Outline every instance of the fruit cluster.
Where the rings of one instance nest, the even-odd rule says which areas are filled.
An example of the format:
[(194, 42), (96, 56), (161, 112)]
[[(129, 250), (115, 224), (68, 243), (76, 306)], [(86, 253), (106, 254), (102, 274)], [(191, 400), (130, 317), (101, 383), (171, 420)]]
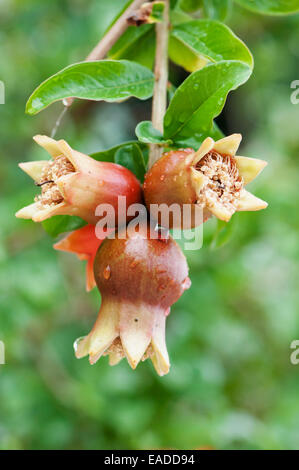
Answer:
[[(54, 245), (55, 249), (76, 253), (79, 258), (87, 260), (86, 286), (89, 291), (96, 285), (101, 293), (102, 301), (98, 317), (90, 333), (75, 342), (75, 353), (78, 358), (88, 355), (92, 365), (102, 356), (108, 355), (110, 364), (115, 365), (125, 356), (133, 369), (140, 361), (150, 358), (158, 374), (163, 375), (169, 371), (170, 364), (165, 341), (165, 323), (171, 307), (191, 285), (186, 258), (178, 245), (164, 229), (182, 228), (181, 223), (171, 216), (167, 222), (159, 217), (154, 222), (156, 226), (154, 238), (151, 228), (155, 213), (152, 208), (162, 206), (168, 208), (174, 204), (181, 210), (188, 204), (191, 214), (188, 227), (195, 227), (197, 222), (196, 213), (201, 212), (201, 223), (213, 216), (227, 222), (236, 211), (264, 209), (267, 204), (247, 191), (244, 187), (255, 178), (266, 165), (265, 161), (236, 155), (241, 139), (241, 134), (234, 134), (216, 142), (208, 136), (197, 151), (190, 149), (173, 150), (163, 155), (147, 172), (143, 188), (133, 172), (117, 164), (99, 161), (72, 149), (64, 140), (57, 141), (45, 136), (36, 136), (34, 140), (51, 154), (51, 160), (21, 163), (20, 167), (41, 187), (41, 193), (35, 199), (34, 203), (21, 209), (15, 216), (40, 222), (56, 215), (77, 215), (89, 224), (71, 233)], [(111, 206), (119, 214), (119, 197), (125, 197), (124, 216), (112, 219), (106, 218), (106, 231), (100, 238), (95, 230), (99, 219), (98, 205)], [(138, 230), (128, 230), (127, 224), (133, 216), (127, 216), (127, 209), (134, 204), (140, 204), (146, 207), (145, 216), (138, 225)]]

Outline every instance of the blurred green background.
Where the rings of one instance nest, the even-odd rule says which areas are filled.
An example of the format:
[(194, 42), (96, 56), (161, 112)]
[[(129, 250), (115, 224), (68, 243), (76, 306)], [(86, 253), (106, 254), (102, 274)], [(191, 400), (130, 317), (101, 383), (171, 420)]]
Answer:
[[(243, 132), (241, 154), (268, 160), (269, 166), (251, 187), (254, 193), (269, 202), (269, 209), (258, 213), (241, 213), (234, 216), (232, 236), (226, 245), (213, 250), (210, 243), (217, 227), (214, 220), (204, 226), (204, 247), (198, 252), (187, 252), (193, 286), (172, 309), (167, 328), (167, 340), (172, 366), (168, 376), (157, 378), (150, 361), (143, 363), (133, 372), (125, 361), (112, 369), (105, 358), (92, 367), (87, 359), (75, 360), (72, 346), (74, 339), (87, 333), (95, 320), (100, 302), (99, 293), (87, 294), (84, 290), (84, 265), (71, 254), (58, 253), (52, 249), (53, 241), (38, 224), (13, 218), (15, 211), (31, 201), (36, 191), (28, 177), (18, 169), (17, 162), (42, 158), (43, 152), (31, 139), (35, 133), (50, 133), (61, 107), (58, 103), (35, 117), (25, 116), (24, 111), (26, 99), (40, 82), (70, 63), (82, 60), (97, 41), (124, 1), (70, 0), (0, 0), (0, 78), (6, 85), (6, 105), (0, 105), (0, 338), (6, 345), (6, 364), (0, 367), (0, 449), (145, 449), (164, 448), (191, 449), (207, 446), (223, 449), (299, 449), (299, 366), (290, 365), (290, 342), (299, 338), (298, 288), (299, 276), (298, 210), (299, 152), (299, 107), (290, 103), (290, 82), (299, 78), (299, 16), (273, 18), (250, 14), (236, 7), (228, 23), (252, 50), (255, 60), (254, 74), (248, 83), (229, 97), (220, 124), (226, 133)], [(83, 103), (73, 106), (57, 134), (85, 153), (101, 150), (133, 137), (137, 121), (149, 118), (151, 104), (130, 100), (123, 104)], [(172, 66), (171, 77), (177, 83), (186, 75)]]

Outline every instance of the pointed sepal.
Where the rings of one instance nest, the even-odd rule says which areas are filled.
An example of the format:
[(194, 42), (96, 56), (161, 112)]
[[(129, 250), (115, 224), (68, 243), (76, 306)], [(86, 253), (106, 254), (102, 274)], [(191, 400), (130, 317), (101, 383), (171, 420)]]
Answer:
[(39, 182), (41, 178), (42, 174), (43, 171), (46, 165), (48, 165), (49, 161), (45, 160), (46, 161), (35, 161), (19, 163), (19, 167), (27, 174), (36, 182)]
[(240, 156), (235, 156), (236, 165), (238, 169), (240, 176), (242, 176), (244, 184), (246, 185), (256, 178), (262, 170), (266, 167), (267, 163), (266, 161), (258, 159)]
[(215, 142), (211, 137), (207, 137), (203, 142), (198, 150), (193, 154), (192, 155), (192, 164), (195, 165), (208, 153), (212, 150), (215, 144)]
[(242, 135), (236, 133), (231, 135), (217, 141), (214, 145), (213, 149), (217, 152), (223, 155), (235, 156), (236, 153), (238, 149), (242, 139)]
[(237, 211), (256, 211), (261, 210), (267, 208), (268, 204), (268, 203), (259, 198), (258, 198), (251, 193), (247, 191), (244, 189), (241, 194), (241, 196), (237, 206)]

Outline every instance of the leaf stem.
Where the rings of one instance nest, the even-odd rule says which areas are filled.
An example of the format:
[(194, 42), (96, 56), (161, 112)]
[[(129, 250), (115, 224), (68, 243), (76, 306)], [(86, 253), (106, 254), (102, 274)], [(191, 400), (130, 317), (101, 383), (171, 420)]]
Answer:
[[(152, 121), (153, 127), (160, 131), (163, 135), (163, 120), (167, 105), (167, 95), (168, 73), (168, 46), (169, 24), (169, 0), (164, 0), (165, 4), (163, 21), (156, 24), (156, 45), (155, 68), (155, 84), (152, 105)], [(160, 146), (155, 144), (150, 145), (149, 161), (148, 168), (149, 168), (162, 156), (162, 150)]]

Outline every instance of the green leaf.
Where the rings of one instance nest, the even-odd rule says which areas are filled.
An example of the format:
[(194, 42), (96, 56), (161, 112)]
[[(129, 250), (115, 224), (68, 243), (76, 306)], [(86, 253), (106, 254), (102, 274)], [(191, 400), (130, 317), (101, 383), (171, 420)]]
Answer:
[(194, 12), (198, 10), (202, 7), (203, 0), (180, 0), (179, 6), (183, 11), (188, 12)]
[(176, 87), (170, 82), (168, 82), (167, 91), (167, 97), (170, 102), (173, 97), (176, 90)]
[(152, 69), (154, 61), (155, 49), (155, 31), (153, 25), (146, 24), (139, 27), (130, 26), (109, 51), (108, 56), (111, 59), (117, 59), (115, 60), (123, 59), (132, 60)]
[(198, 132), (195, 136), (194, 134), (184, 141), (185, 142), (176, 141), (175, 144), (172, 144), (171, 148), (181, 148), (182, 146), (186, 147), (190, 147), (194, 149), (194, 150), (198, 150), (200, 146), (207, 137), (211, 137), (212, 138), (216, 141), (224, 137), (224, 134), (220, 129), (217, 124), (213, 121), (212, 127), (206, 131), (202, 132)]
[(106, 29), (103, 35), (104, 37), (107, 33), (116, 22), (129, 6), (129, 5), (133, 3), (134, 0), (128, 0), (122, 7), (120, 10), (110, 23), (109, 25)]
[(223, 61), (216, 64), (212, 64), (208, 65), (202, 69), (191, 74), (176, 91), (165, 115), (164, 120), (164, 138), (171, 139), (177, 144), (184, 146), (189, 145), (193, 146), (195, 141), (199, 140), (203, 133), (209, 132), (212, 127), (212, 120), (219, 115), (224, 105), (228, 93), (247, 81), (251, 74), (252, 70), (248, 65), (239, 61)]
[(274, 15), (282, 15), (287, 14), (294, 13), (299, 11), (299, 0), (234, 0), (238, 3), (245, 8), (258, 13)]
[(123, 61), (103, 60), (104, 61), (87, 62), (83, 62), (69, 66), (51, 77), (41, 84), (33, 93), (29, 99), (26, 106), (26, 113), (34, 115), (56, 101), (71, 97), (92, 100), (101, 100), (113, 102), (125, 99), (133, 96), (138, 98), (144, 100), (152, 96), (154, 83), (154, 77), (151, 71), (147, 68), (136, 63), (124, 60)]
[(218, 219), (217, 220), (217, 227), (213, 237), (211, 241), (210, 248), (213, 250), (222, 247), (228, 243), (234, 231), (234, 219), (232, 218), (229, 222), (225, 222)]
[(61, 215), (57, 215), (59, 216), (54, 216), (46, 220), (42, 223), (43, 227), (48, 234), (55, 238), (62, 233), (69, 232), (78, 229), (88, 224), (84, 220), (79, 217), (75, 216)]
[(170, 140), (165, 140), (161, 132), (154, 128), (151, 121), (143, 121), (138, 124), (135, 131), (136, 135), (137, 136), (139, 141), (144, 143), (151, 144), (165, 145), (169, 145), (173, 142)]
[(165, 7), (165, 2), (155, 1), (152, 4), (152, 11), (148, 19), (148, 22), (151, 23), (155, 23), (163, 21), (163, 15)]
[(100, 161), (115, 162), (115, 156), (117, 151), (123, 147), (126, 147), (133, 144), (137, 145), (142, 153), (144, 158), (146, 157), (147, 149), (148, 151), (148, 147), (147, 145), (137, 141), (129, 141), (122, 143), (109, 149), (90, 154), (90, 156), (96, 160)]
[(192, 16), (191, 16), (184, 12), (179, 10), (173, 10), (175, 11), (170, 11), (170, 21), (171, 25), (175, 26), (176, 25), (188, 22), (192, 20)]
[(241, 61), (253, 68), (253, 58), (249, 50), (243, 42), (225, 25), (216, 20), (195, 20), (190, 22), (175, 26), (172, 31), (169, 46), (169, 51), (171, 59), (176, 63), (182, 66), (189, 71), (197, 70), (205, 66), (207, 62), (218, 62), (224, 60), (236, 60)]
[(216, 19), (222, 21), (224, 21), (227, 17), (230, 11), (231, 7), (231, 0), (203, 0), (204, 12), (205, 16), (212, 19)]
[(134, 173), (139, 180), (143, 182), (146, 171), (145, 161), (144, 160), (143, 155), (138, 145), (134, 144), (129, 144), (122, 146), (116, 151), (115, 156), (115, 162), (127, 168)]
[(212, 130), (211, 131), (209, 135), (211, 137), (216, 141), (221, 139), (225, 136), (223, 132), (221, 130), (216, 122), (213, 122)]

